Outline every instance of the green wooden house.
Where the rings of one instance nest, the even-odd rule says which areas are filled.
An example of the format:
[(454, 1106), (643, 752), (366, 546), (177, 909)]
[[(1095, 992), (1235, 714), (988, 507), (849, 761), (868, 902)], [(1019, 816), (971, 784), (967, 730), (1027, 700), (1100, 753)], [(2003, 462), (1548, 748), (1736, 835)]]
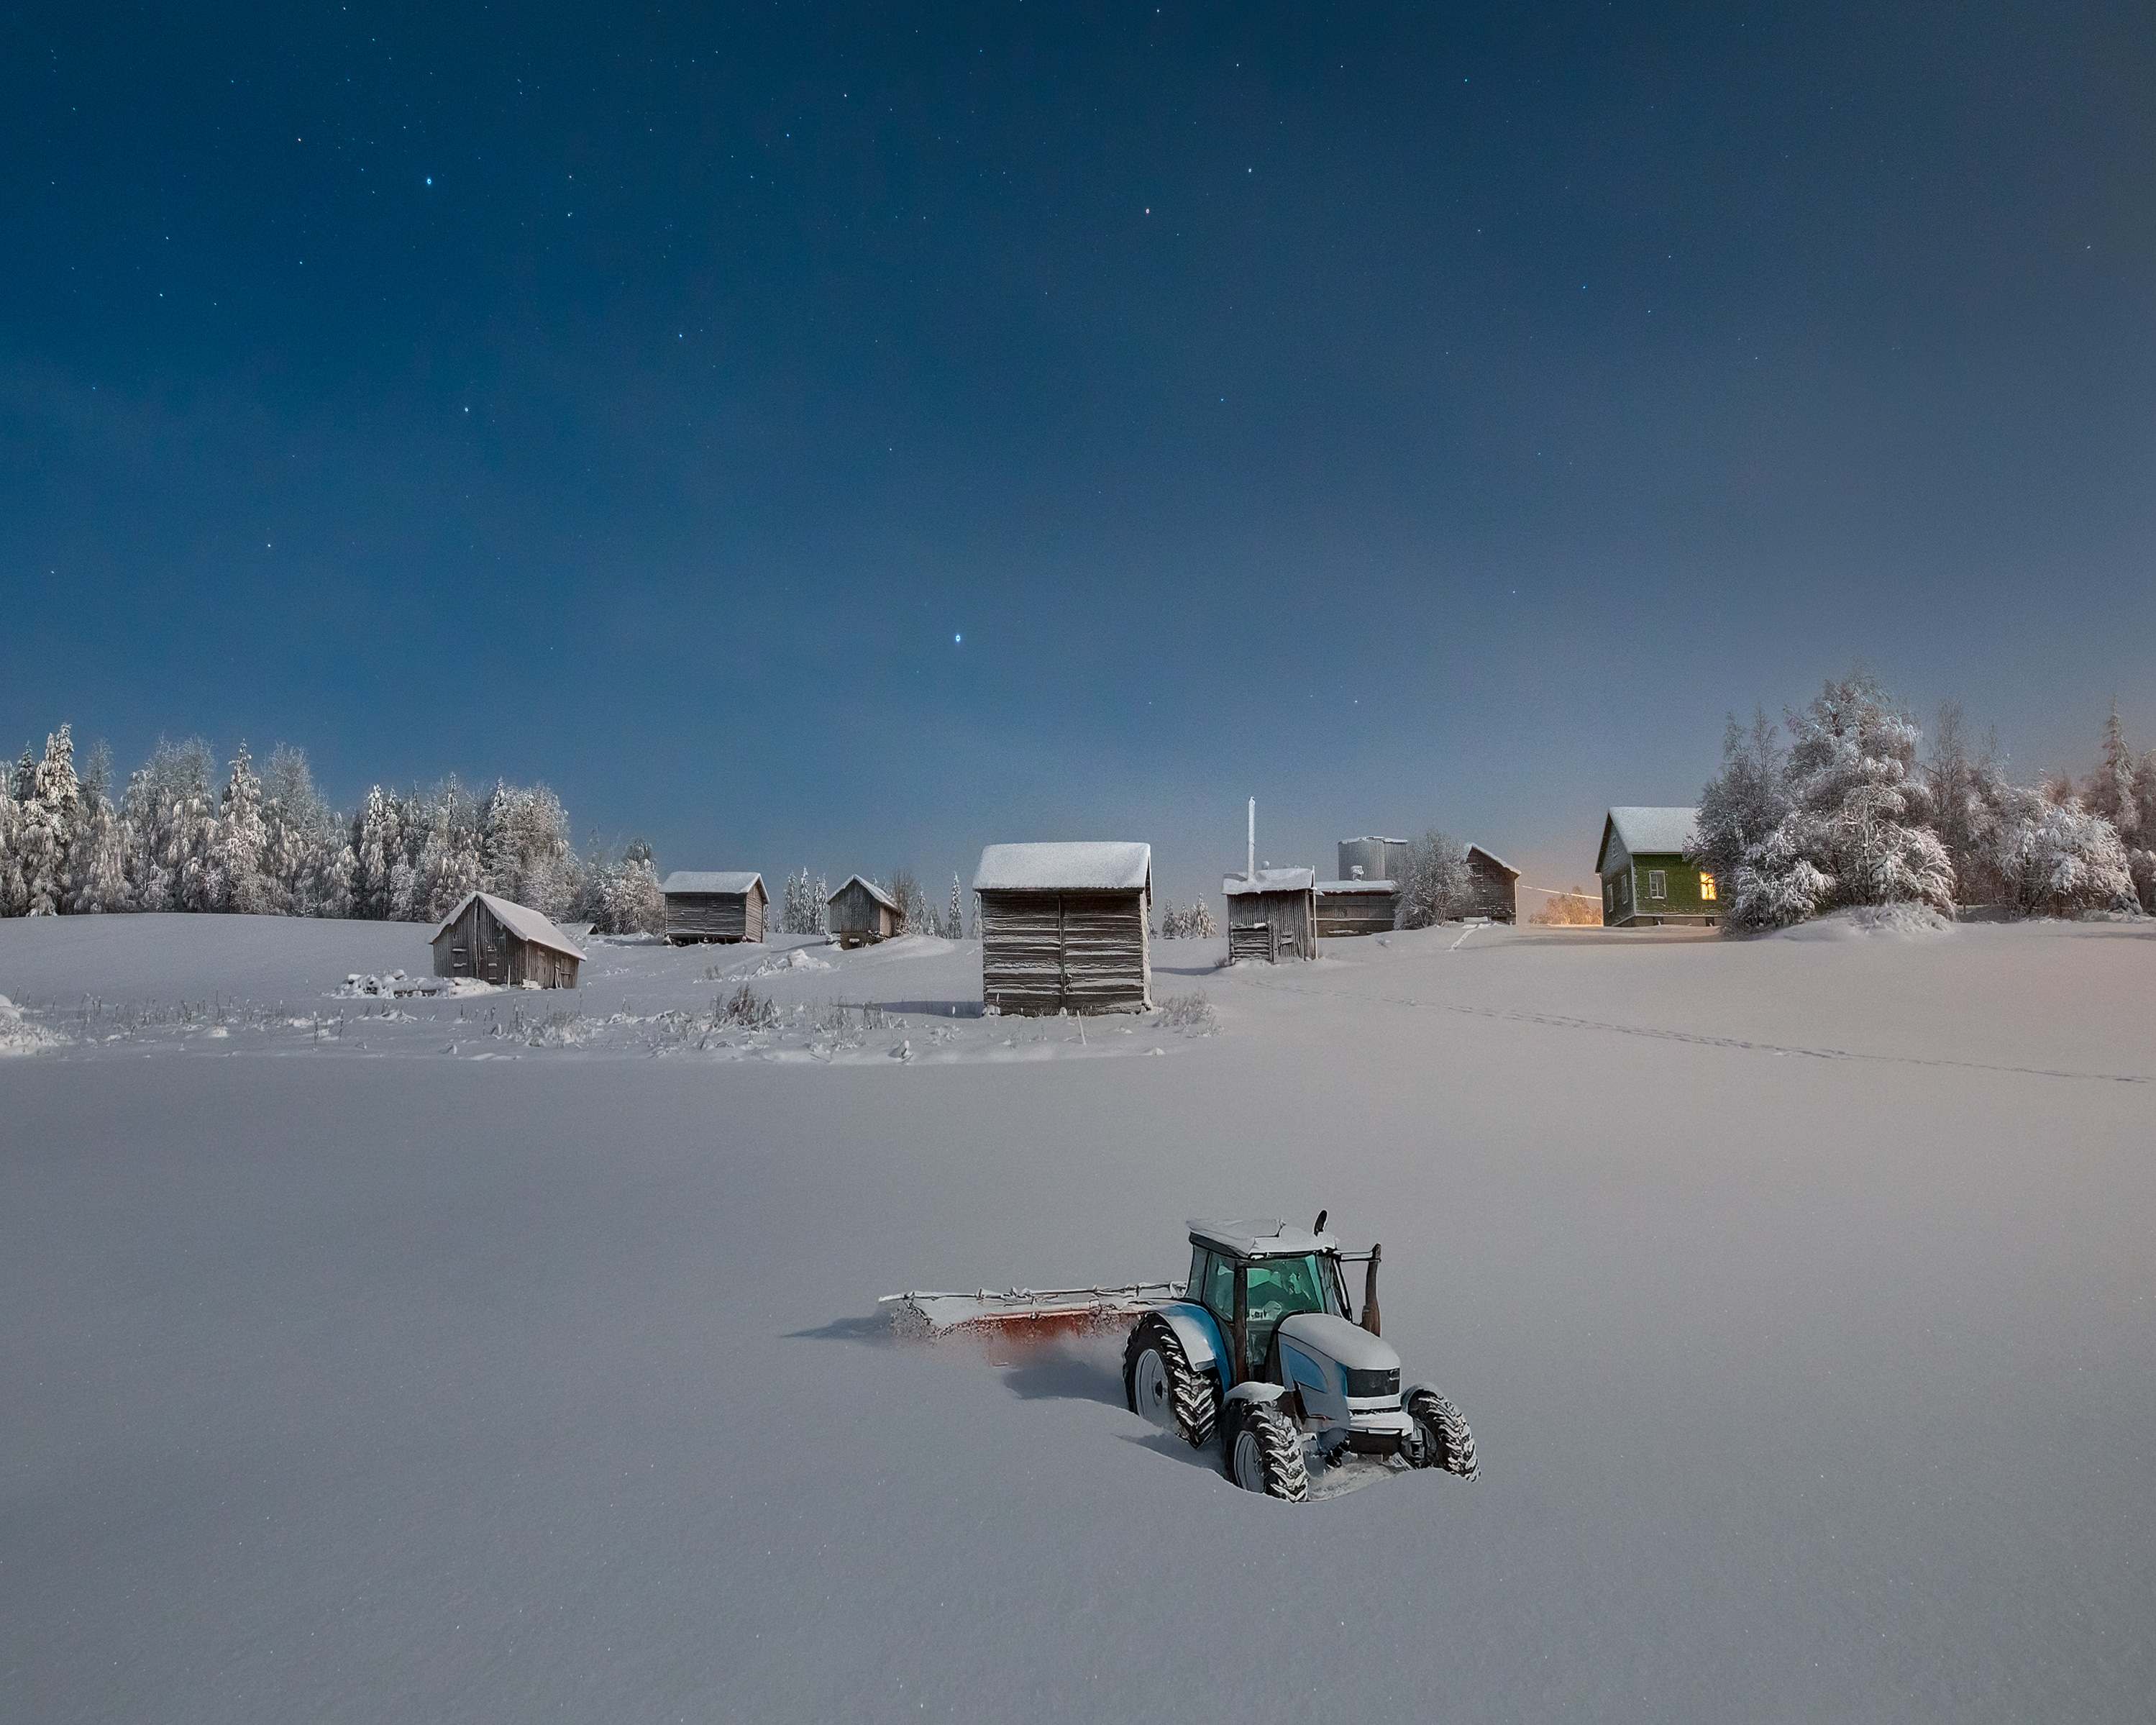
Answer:
[(1717, 883), (1712, 875), (1686, 859), (1686, 852), (1696, 840), (1697, 808), (1624, 806), (1608, 810), (1595, 869), (1602, 879), (1604, 924), (1614, 927), (1645, 927), (1665, 924), (1715, 925), (1722, 919)]

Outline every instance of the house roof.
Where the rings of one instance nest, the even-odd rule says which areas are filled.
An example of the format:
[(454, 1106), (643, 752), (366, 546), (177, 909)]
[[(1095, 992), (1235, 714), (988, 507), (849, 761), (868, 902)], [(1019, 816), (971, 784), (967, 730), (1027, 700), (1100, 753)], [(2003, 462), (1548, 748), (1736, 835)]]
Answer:
[(865, 878), (855, 874), (828, 897), (834, 899), (857, 884), (877, 903), (895, 913), (902, 914), (901, 908), (889, 893)]
[(991, 845), (983, 848), (973, 885), (974, 890), (1126, 890), (1147, 888), (1150, 883), (1150, 845), (1124, 842), (1072, 842)]
[(764, 892), (758, 872), (714, 872), (675, 871), (666, 877), (660, 888), (663, 894), (745, 894), (752, 888)]
[(1270, 893), (1313, 891), (1316, 884), (1314, 869), (1306, 868), (1258, 869), (1254, 878), (1238, 874), (1224, 877), (1224, 893), (1229, 897)]
[(1698, 813), (1697, 807), (1613, 806), (1608, 810), (1603, 837), (1596, 863), (1597, 873), (1604, 872), (1609, 861), (1613, 837), (1626, 855), (1674, 854), (1686, 852), (1695, 842)]
[(1315, 883), (1315, 890), (1322, 895), (1365, 893), (1389, 895), (1396, 890), (1396, 883), (1388, 879), (1366, 879), (1321, 881)]
[(430, 945), (445, 936), (475, 899), (482, 902), (490, 913), (517, 938), (582, 960), (585, 956), (552, 921), (535, 910), (480, 891), (466, 894), (429, 940)]
[(1337, 1249), (1337, 1240), (1331, 1233), (1319, 1233), (1272, 1218), (1219, 1221), (1193, 1218), (1185, 1223), (1193, 1241), (1213, 1245), (1236, 1256), (1248, 1258), (1297, 1255)]
[(1479, 854), (1498, 869), (1517, 879), (1520, 871), (1512, 868), (1502, 858), (1481, 846), (1470, 844), (1467, 854), (1471, 858)]
[(1338, 842), (1346, 843), (1373, 842), (1392, 845), (1404, 845), (1409, 841), (1375, 835), (1364, 835), (1353, 838), (1342, 839)]

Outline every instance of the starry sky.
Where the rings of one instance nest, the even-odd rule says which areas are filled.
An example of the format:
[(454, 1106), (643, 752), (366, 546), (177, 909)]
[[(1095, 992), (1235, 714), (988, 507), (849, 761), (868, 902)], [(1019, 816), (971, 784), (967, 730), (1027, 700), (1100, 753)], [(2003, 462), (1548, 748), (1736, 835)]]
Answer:
[(1241, 863), (1244, 798), (1259, 797), (1261, 855), (1331, 870), (1337, 837), (1444, 825), (1560, 888), (1589, 878), (1604, 805), (1690, 801), (1716, 765), (1723, 713), (1798, 703), (1859, 657), (1920, 711), (1958, 697), (2025, 771), (2088, 765), (2114, 695), (2139, 746), (2156, 744), (2156, 11), (2119, 5), (939, 6), (11, 8), (0, 90), (0, 739), (10, 751), (65, 719), (132, 766), (160, 734), (302, 745), (341, 806), (375, 781), (545, 780), (588, 834), (648, 837), (667, 867), (966, 871), (987, 841), (1148, 838), (1162, 890), (1180, 899)]

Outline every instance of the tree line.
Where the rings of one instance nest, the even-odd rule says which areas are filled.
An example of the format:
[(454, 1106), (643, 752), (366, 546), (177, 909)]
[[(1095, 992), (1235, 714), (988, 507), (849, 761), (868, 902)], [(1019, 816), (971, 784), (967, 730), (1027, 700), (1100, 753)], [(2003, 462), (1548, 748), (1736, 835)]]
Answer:
[(110, 751), (101, 744), (78, 772), (69, 725), (49, 736), (42, 758), (27, 749), (11, 771), (0, 767), (0, 916), (157, 911), (215, 912), (424, 922), (442, 919), (473, 889), (496, 893), (559, 920), (583, 920), (608, 934), (661, 928), (664, 907), (648, 845), (576, 851), (566, 809), (546, 785), (468, 787), (452, 777), (428, 790), (372, 788), (352, 816), (339, 814), (315, 786), (304, 752), (280, 745), (259, 770), (244, 743), (220, 775), (213, 753), (201, 739), (160, 744), (122, 789), (114, 787)]
[(1760, 708), (1749, 727), (1728, 719), (1721, 771), (1702, 790), (1694, 858), (1723, 883), (1728, 925), (1739, 929), (1780, 927), (1839, 908), (1914, 903), (1943, 911), (1986, 905), (2015, 916), (2072, 916), (2100, 910), (2156, 911), (2156, 749), (2134, 756), (2113, 703), (2096, 766), (2084, 777), (2046, 773), (2032, 785), (2013, 784), (1994, 732), (1974, 738), (1958, 705), (1944, 705), (1930, 734), (1862, 667), (1835, 680), (1778, 726)]

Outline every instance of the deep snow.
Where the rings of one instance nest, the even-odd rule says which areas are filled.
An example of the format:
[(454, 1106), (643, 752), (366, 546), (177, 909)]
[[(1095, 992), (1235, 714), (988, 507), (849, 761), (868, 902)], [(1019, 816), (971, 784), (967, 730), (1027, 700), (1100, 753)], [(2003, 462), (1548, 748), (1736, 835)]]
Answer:
[[(0, 1063), (0, 1717), (35, 1720), (722, 1719), (1471, 1718), (2142, 1720), (2156, 1691), (2155, 934), (2145, 924), (1984, 927), (1776, 939), (1451, 928), (1328, 945), (1316, 965), (1215, 973), (1221, 942), (1158, 945), (1155, 998), (1204, 988), (1218, 1027), (978, 1018), (977, 949), (920, 940), (752, 974), (783, 950), (598, 945), (576, 997), (516, 991), (434, 1002), (341, 996), (346, 975), (425, 970), (424, 929), (202, 917), (0, 923), (0, 989), (54, 1045)], [(875, 1298), (895, 1289), (1179, 1276), (1187, 1214), (1315, 1213), (1351, 1241), (1383, 1241), (1386, 1336), (1459, 1402), (1476, 1432), (1481, 1480), (1414, 1475), (1306, 1508), (1253, 1499), (1126, 1413), (1110, 1359), (1085, 1352), (1002, 1364), (886, 1341)], [(742, 981), (787, 1010), (778, 1028), (717, 1038), (696, 1025)]]

